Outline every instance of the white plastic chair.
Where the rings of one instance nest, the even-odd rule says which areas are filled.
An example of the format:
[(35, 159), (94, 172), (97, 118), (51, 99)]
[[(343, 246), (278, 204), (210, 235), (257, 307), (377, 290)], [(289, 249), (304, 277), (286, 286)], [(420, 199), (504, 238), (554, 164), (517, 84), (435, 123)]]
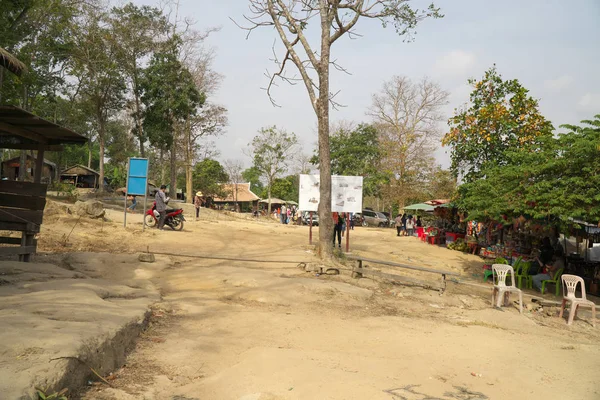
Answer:
[[(505, 303), (507, 307), (510, 294), (512, 292), (518, 293), (519, 297), (519, 310), (522, 314), (523, 308), (522, 291), (515, 286), (515, 280), (513, 266), (502, 264), (493, 264), (492, 267), (493, 280), (494, 284), (492, 292), (492, 306), (501, 307), (501, 298), (504, 297)], [(509, 272), (510, 273), (511, 283), (510, 287), (506, 285), (506, 278)]]
[[(571, 325), (577, 313), (577, 307), (582, 306), (591, 307), (592, 311), (592, 326), (595, 326), (595, 318), (596, 304), (586, 298), (585, 284), (583, 279), (580, 277), (575, 275), (563, 274), (561, 277), (563, 289), (563, 299), (560, 312), (559, 317), (562, 318), (565, 306), (568, 301), (570, 303), (569, 312), (569, 318), (567, 324)], [(581, 284), (581, 291), (582, 297), (576, 297), (576, 291), (578, 284)]]

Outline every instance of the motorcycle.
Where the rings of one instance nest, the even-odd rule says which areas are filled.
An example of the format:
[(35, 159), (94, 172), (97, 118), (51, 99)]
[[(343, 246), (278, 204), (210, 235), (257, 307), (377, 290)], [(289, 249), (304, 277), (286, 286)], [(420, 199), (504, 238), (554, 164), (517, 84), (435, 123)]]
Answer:
[[(167, 209), (166, 211), (165, 224), (174, 230), (181, 231), (184, 226), (184, 221), (186, 221), (183, 215), (183, 209)], [(153, 227), (157, 226), (160, 215), (156, 208), (156, 202), (154, 202), (151, 208), (147, 210), (144, 218), (144, 222), (146, 226)]]

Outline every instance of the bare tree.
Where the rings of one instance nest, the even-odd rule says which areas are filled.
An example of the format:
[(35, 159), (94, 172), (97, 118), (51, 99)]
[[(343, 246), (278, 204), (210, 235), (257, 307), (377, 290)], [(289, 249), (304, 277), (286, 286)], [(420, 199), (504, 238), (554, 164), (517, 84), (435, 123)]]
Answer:
[[(400, 35), (410, 34), (415, 28), (418, 22), (428, 17), (440, 17), (439, 10), (431, 4), (427, 10), (414, 10), (406, 0), (249, 0), (250, 15), (246, 17), (248, 35), (252, 30), (262, 27), (274, 27), (285, 49), (283, 57), (277, 57), (275, 47), (273, 50), (277, 71), (269, 74), (269, 81), (266, 91), (274, 105), (277, 105), (271, 96), (271, 92), (278, 79), (291, 84), (303, 82), (306, 89), (318, 122), (318, 133), (320, 176), (320, 203), (319, 207), (320, 227), (319, 231), (320, 253), (323, 258), (329, 258), (333, 255), (330, 244), (333, 227), (331, 215), (331, 176), (329, 138), (329, 104), (337, 105), (333, 99), (335, 95), (330, 92), (329, 77), (331, 64), (340, 71), (346, 71), (331, 58), (331, 46), (344, 35), (351, 37), (360, 36), (353, 30), (360, 18), (378, 19), (385, 25), (391, 22)], [(308, 26), (317, 26), (319, 41), (310, 45)], [(301, 77), (286, 75), (286, 66), (293, 62)], [(318, 19), (318, 24), (308, 23)]]
[(392, 174), (390, 185), (382, 191), (384, 196), (391, 201), (397, 201), (400, 207), (404, 206), (407, 199), (414, 195), (416, 189), (423, 188), (428, 177), (429, 166), (434, 164), (434, 151), (442, 133), (439, 124), (445, 120), (440, 110), (442, 106), (446, 105), (449, 94), (436, 83), (425, 78), (418, 82), (414, 82), (405, 77), (395, 76), (391, 80), (384, 83), (381, 91), (372, 97), (372, 105), (368, 111), (379, 131), (383, 168)]
[(239, 212), (238, 201), (238, 185), (242, 180), (242, 172), (244, 168), (242, 162), (239, 160), (233, 160), (229, 159), (222, 163), (229, 177), (230, 182), (233, 186), (233, 191), (232, 196), (234, 200), (235, 204), (235, 208), (237, 212)]

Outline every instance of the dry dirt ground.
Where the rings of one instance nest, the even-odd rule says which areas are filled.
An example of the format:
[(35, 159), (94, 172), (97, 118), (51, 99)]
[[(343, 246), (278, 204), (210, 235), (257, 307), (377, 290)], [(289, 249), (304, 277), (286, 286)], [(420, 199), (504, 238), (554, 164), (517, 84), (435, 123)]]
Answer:
[[(47, 214), (40, 239), (41, 254), (36, 261), (57, 261), (62, 253), (89, 251), (132, 254), (149, 249), (154, 252), (169, 253), (169, 266), (153, 272), (146, 278), (160, 291), (161, 299), (155, 304), (150, 326), (140, 337), (125, 366), (113, 374), (112, 387), (97, 383), (76, 396), (85, 399), (115, 400), (134, 399), (226, 399), (251, 400), (298, 399), (564, 399), (600, 400), (600, 328), (590, 326), (590, 312), (582, 312), (571, 328), (559, 318), (555, 307), (520, 315), (514, 306), (497, 310), (490, 307), (490, 287), (481, 284), (481, 258), (422, 243), (415, 238), (396, 237), (394, 230), (357, 228), (351, 233), (353, 253), (373, 258), (460, 272), (462, 281), (476, 285), (450, 283), (444, 295), (432, 290), (350, 277), (345, 269), (340, 276), (308, 272), (298, 263), (318, 264), (308, 244), (308, 228), (258, 221), (204, 211), (199, 221), (189, 221), (182, 232), (141, 230), (141, 215), (128, 215), (128, 229), (122, 228), (122, 212), (108, 211), (109, 222), (82, 220), (63, 214), (55, 204)], [(121, 279), (115, 270), (129, 268), (120, 264), (110, 265), (110, 256), (104, 272), (117, 282)], [(404, 274), (423, 280), (438, 278), (413, 272)], [(532, 296), (524, 296), (529, 305)]]

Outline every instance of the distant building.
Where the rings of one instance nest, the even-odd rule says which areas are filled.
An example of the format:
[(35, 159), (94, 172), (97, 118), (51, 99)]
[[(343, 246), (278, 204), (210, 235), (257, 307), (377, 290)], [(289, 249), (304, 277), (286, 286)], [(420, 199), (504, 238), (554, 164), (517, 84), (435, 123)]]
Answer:
[(99, 173), (92, 169), (82, 165), (76, 165), (66, 169), (61, 172), (60, 177), (60, 181), (64, 183), (68, 183), (73, 185), (79, 188), (98, 188), (99, 180)]
[(220, 185), (222, 190), (226, 195), (223, 197), (219, 197), (215, 196), (212, 200), (213, 203), (219, 206), (227, 204), (233, 207), (236, 202), (240, 205), (240, 211), (252, 211), (255, 205), (261, 198), (251, 191), (250, 187), (250, 183), (243, 183), (233, 184), (229, 183)]
[[(20, 157), (16, 157), (11, 159), (3, 161), (1, 164), (1, 171), (2, 179), (14, 180), (18, 179), (21, 167), (20, 162)], [(42, 172), (41, 183), (49, 184), (53, 182), (57, 179), (57, 165), (45, 159), (44, 158)], [(25, 174), (26, 180), (33, 180), (33, 172), (35, 168), (35, 159), (29, 155), (26, 156)]]

